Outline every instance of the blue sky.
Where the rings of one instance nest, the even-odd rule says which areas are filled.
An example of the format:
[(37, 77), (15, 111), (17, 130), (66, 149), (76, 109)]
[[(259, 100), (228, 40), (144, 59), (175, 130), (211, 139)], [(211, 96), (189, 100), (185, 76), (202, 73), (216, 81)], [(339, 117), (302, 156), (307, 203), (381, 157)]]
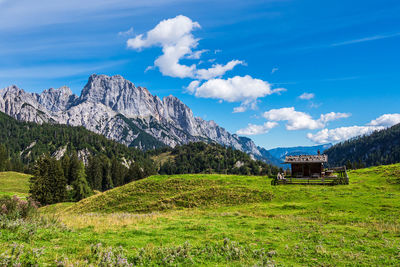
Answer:
[[(112, 75), (119, 74), (139, 85), (147, 87), (151, 92), (161, 97), (172, 94), (178, 97), (194, 111), (195, 115), (214, 121), (233, 133), (237, 132), (250, 137), (259, 145), (268, 148), (340, 141), (358, 134), (368, 133), (400, 122), (399, 108), (400, 54), (400, 1), (321, 1), (299, 0), (231, 1), (161, 1), (89, 0), (85, 1), (19, 0), (0, 0), (0, 88), (14, 84), (30, 92), (38, 92), (51, 87), (58, 88), (66, 84), (78, 95), (92, 73)], [(163, 52), (162, 48), (182, 48), (181, 41), (188, 52), (171, 58)], [(196, 67), (184, 74), (172, 68), (170, 62), (178, 59), (178, 67)], [(182, 34), (164, 36), (161, 31), (169, 31)], [(227, 68), (217, 73), (214, 63)], [(147, 33), (156, 28), (161, 30), (152, 35)], [(150, 65), (155, 67), (145, 71)], [(160, 63), (155, 62), (161, 57)]]

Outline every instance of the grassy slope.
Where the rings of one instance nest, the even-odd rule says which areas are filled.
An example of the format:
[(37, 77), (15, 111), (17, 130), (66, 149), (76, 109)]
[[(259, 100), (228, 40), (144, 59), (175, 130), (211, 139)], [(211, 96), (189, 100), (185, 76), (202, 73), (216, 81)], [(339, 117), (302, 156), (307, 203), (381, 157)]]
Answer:
[(71, 212), (77, 212), (81, 213), (94, 212), (104, 212), (108, 213), (117, 212), (144, 213), (185, 208), (204, 207), (218, 207), (228, 205), (235, 205), (249, 203), (267, 202), (273, 197), (268, 185), (271, 180), (261, 177), (234, 176), (222, 175), (199, 175), (153, 176), (143, 180), (131, 183), (126, 185), (88, 198), (78, 203), (66, 211)]
[(31, 176), (26, 174), (15, 172), (0, 172), (0, 196), (3, 195), (16, 195), (21, 197), (25, 197), (28, 196), (29, 188), (29, 179)]
[[(64, 224), (75, 230), (55, 232), (43, 229), (26, 241), (19, 239), (15, 234), (5, 231), (0, 237), (0, 247), (13, 241), (33, 247), (48, 247), (43, 260), (51, 263), (62, 255), (71, 259), (82, 260), (89, 252), (88, 245), (100, 242), (108, 246), (121, 246), (125, 248), (128, 256), (138, 249), (153, 250), (159, 247), (177, 246), (187, 241), (194, 246), (203, 247), (211, 243), (221, 243), (225, 237), (255, 249), (263, 248), (267, 251), (273, 251), (271, 259), (282, 266), (305, 265), (333, 266), (342, 265), (363, 265), (384, 266), (397, 265), (400, 259), (400, 187), (399, 180), (400, 164), (354, 171), (350, 172), (350, 185), (330, 187), (318, 186), (270, 186), (270, 180), (260, 177), (250, 177), (209, 175), (154, 176), (92, 197), (74, 205), (64, 204), (45, 208), (44, 213), (59, 213)], [(219, 258), (200, 260), (196, 263), (226, 266), (237, 264), (251, 265), (258, 262), (253, 259), (244, 257), (236, 261), (225, 261)], [(200, 200), (201, 204), (197, 207), (187, 208)], [(218, 194), (213, 194), (213, 187)]]

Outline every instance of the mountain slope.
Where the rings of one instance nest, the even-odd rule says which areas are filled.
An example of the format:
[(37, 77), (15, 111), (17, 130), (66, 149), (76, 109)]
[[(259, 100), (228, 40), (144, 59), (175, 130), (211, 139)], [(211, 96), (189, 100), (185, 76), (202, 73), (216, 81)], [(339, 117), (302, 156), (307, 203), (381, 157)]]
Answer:
[(135, 160), (139, 160), (147, 157), (143, 152), (134, 148), (130, 148), (116, 142), (108, 139), (101, 135), (92, 132), (82, 127), (73, 127), (65, 125), (51, 124), (44, 123), (40, 125), (35, 123), (19, 121), (1, 112), (0, 113), (0, 143), (5, 145), (11, 156), (20, 159), (25, 164), (33, 163), (37, 158), (44, 153), (48, 153), (59, 159), (66, 153), (77, 152), (79, 157), (85, 162), (90, 155), (100, 154), (110, 158), (114, 156), (124, 161)]
[(156, 148), (166, 145), (172, 147), (181, 144), (186, 144), (190, 142), (211, 141), (249, 153), (258, 158), (263, 158), (259, 149), (250, 139), (231, 134), (213, 121), (206, 121), (193, 115), (191, 109), (175, 97), (170, 95), (161, 99), (153, 95), (144, 87), (137, 87), (131, 82), (118, 75), (114, 76), (98, 75), (90, 75), (88, 82), (82, 91), (79, 97), (73, 94), (70, 89), (66, 87), (46, 90), (40, 94), (28, 93), (23, 90), (13, 86), (0, 90), (0, 111), (5, 113), (19, 120), (41, 123), (47, 122), (77, 126), (82, 126), (89, 130), (103, 135), (110, 139), (115, 140), (128, 146), (132, 146), (145, 150)]
[(279, 172), (277, 167), (258, 160), (254, 160), (247, 154), (241, 151), (232, 149), (231, 147), (226, 147), (213, 143), (207, 144), (203, 142), (198, 142), (177, 146), (172, 149), (164, 149), (157, 151), (148, 152), (155, 155), (154, 158), (157, 164), (160, 167), (159, 174), (174, 174), (197, 173), (212, 173), (231, 174), (254, 175), (275, 175)]
[(369, 166), (373, 166), (391, 164), (400, 162), (400, 123), (387, 129), (374, 132), (370, 135), (362, 136), (345, 141), (334, 146), (324, 152), (324, 153), (328, 155), (329, 164), (332, 166), (341, 166), (348, 163), (355, 164), (361, 163), (362, 165)]

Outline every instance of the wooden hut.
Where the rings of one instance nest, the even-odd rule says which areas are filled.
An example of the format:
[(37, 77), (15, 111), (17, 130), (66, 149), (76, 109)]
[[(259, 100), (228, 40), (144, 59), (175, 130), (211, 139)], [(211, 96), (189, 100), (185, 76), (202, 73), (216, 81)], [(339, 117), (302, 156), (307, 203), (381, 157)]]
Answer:
[(324, 163), (327, 163), (328, 159), (327, 155), (317, 154), (319, 155), (304, 155), (290, 156), (286, 156), (284, 163), (291, 164), (291, 171), (292, 177), (298, 177), (296, 178), (307, 177), (311, 177), (316, 178), (325, 176), (324, 169)]
[(286, 184), (321, 185), (328, 185), (349, 184), (349, 178), (345, 166), (327, 169), (325, 169), (324, 164), (328, 162), (328, 155), (321, 155), (318, 150), (318, 155), (304, 155), (286, 156), (284, 163), (291, 164), (291, 175), (287, 176), (281, 173), (278, 173), (277, 177), (271, 181), (272, 185)]

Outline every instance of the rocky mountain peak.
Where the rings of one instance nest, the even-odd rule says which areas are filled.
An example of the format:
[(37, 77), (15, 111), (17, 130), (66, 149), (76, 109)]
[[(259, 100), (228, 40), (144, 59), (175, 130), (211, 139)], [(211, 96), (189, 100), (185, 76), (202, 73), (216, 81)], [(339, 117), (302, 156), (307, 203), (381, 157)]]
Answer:
[(82, 91), (79, 101), (80, 103), (84, 102), (101, 103), (115, 111), (120, 113), (128, 117), (148, 117), (152, 116), (159, 119), (159, 113), (156, 107), (157, 105), (156, 100), (153, 96), (145, 87), (137, 87), (131, 82), (118, 75), (112, 76), (92, 74), (89, 79), (88, 82)]
[(0, 94), (3, 96), (7, 93), (17, 94), (21, 94), (19, 93), (24, 92), (23, 90), (19, 88), (15, 85), (10, 85), (12, 86), (9, 86), (5, 88), (0, 90)]
[(194, 117), (192, 110), (179, 99), (171, 95), (167, 96), (162, 99), (150, 93), (146, 88), (138, 86), (118, 75), (112, 76), (92, 74), (89, 78), (79, 97), (73, 94), (68, 87), (62, 87), (58, 89), (51, 88), (44, 91), (40, 94), (27, 93), (15, 86), (11, 86), (0, 91), (0, 111), (20, 120), (29, 121), (40, 123), (45, 122), (59, 123), (77, 126), (82, 126), (90, 130), (125, 144), (147, 149), (164, 144), (172, 147), (176, 145), (200, 141), (215, 142), (247, 152), (260, 157), (260, 152), (250, 139), (241, 138), (230, 133), (213, 121), (206, 121), (198, 117)]
[(37, 95), (37, 100), (39, 104), (43, 106), (48, 110), (52, 111), (53, 112), (64, 111), (68, 108), (76, 101), (77, 97), (77, 96), (73, 94), (70, 88), (65, 86), (63, 86), (57, 89), (52, 88), (45, 90), (39, 95)]

